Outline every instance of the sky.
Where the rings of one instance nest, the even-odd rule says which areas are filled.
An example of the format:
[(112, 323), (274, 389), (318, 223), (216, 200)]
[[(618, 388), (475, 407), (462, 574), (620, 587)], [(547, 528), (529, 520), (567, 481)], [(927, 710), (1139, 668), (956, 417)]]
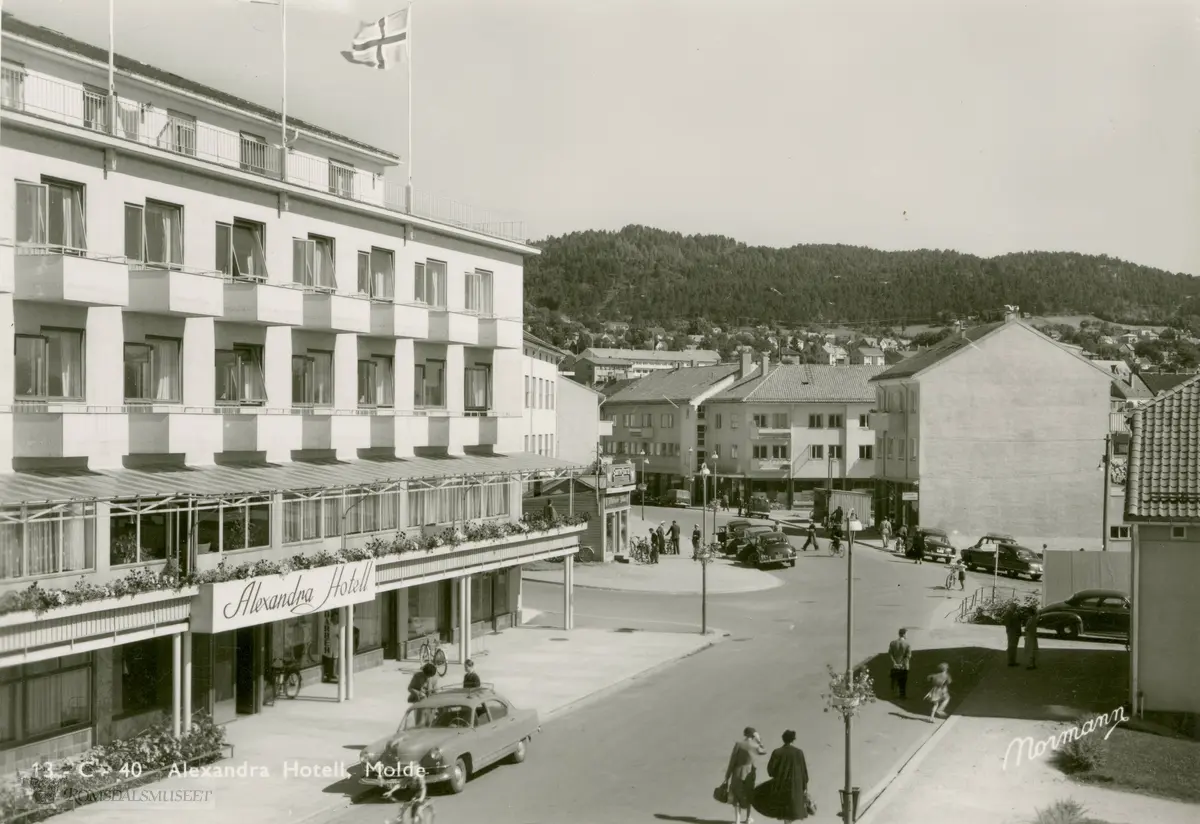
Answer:
[[(417, 0), (412, 9), (414, 187), (492, 211), (496, 219), (523, 220), (528, 238), (641, 224), (692, 234), (723, 234), (751, 244), (841, 243), (887, 249), (952, 249), (987, 256), (1035, 249), (1103, 254), (1173, 271), (1200, 274), (1200, 4), (1192, 0), (905, 0)], [(278, 10), (233, 0), (114, 0), (116, 51), (272, 107), (279, 107), (283, 82)], [(361, 23), (401, 9), (406, 0), (288, 0), (288, 110), (297, 117), (408, 157), (406, 67), (383, 73), (348, 64), (341, 56)], [(108, 42), (105, 0), (3, 0), (3, 10), (103, 47)]]

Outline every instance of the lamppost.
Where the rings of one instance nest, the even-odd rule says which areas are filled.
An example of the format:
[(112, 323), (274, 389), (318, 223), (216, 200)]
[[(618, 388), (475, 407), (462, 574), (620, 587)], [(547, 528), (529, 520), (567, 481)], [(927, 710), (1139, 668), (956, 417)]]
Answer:
[(708, 467), (707, 463), (702, 464), (700, 473), (702, 485), (702, 531), (704, 538), (704, 542), (707, 546), (708, 541), (707, 522), (707, 479), (711, 473)]
[(711, 546), (707, 544), (703, 544), (693, 555), (693, 560), (701, 563), (702, 573), (702, 601), (701, 608), (702, 634), (707, 635), (707, 567), (714, 559), (715, 554)]
[(645, 521), (645, 510), (647, 490), (646, 478), (646, 474), (649, 461), (647, 457), (643, 457), (642, 462), (642, 469), (640, 489), (641, 505), (641, 516), (643, 521)]
[[(848, 545), (847, 550), (847, 619), (846, 642), (846, 683), (848, 687), (854, 683), (852, 648), (853, 624), (853, 553), (855, 532), (862, 530), (862, 524), (857, 519), (855, 510), (850, 510), (847, 520)], [(844, 713), (845, 733), (845, 745), (844, 788), (841, 792), (844, 824), (852, 824), (856, 817), (858, 802), (859, 788), (852, 786), (851, 738), (852, 722), (852, 713)]]

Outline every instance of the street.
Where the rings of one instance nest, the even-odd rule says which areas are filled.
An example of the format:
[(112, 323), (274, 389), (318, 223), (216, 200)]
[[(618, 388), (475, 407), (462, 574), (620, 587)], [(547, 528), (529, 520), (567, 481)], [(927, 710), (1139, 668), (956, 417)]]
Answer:
[[(586, 821), (598, 824), (659, 821), (728, 822), (731, 810), (712, 801), (712, 790), (722, 780), (729, 750), (746, 725), (758, 727), (769, 750), (779, 745), (782, 731), (794, 728), (808, 761), (813, 796), (822, 817), (835, 814), (843, 773), (843, 727), (838, 716), (825, 713), (826, 664), (845, 669), (846, 560), (829, 556), (824, 540), (822, 553), (800, 553), (795, 567), (775, 572), (786, 585), (763, 592), (709, 598), (709, 625), (729, 634), (723, 643), (546, 722), (523, 765), (495, 767), (474, 778), (461, 796), (434, 795), (438, 821), (532, 824)], [(914, 650), (920, 650), (935, 617), (956, 609), (959, 596), (944, 591), (945, 565), (914, 565), (865, 546), (855, 551), (855, 662), (883, 651), (900, 626), (907, 626)], [(577, 627), (689, 632), (698, 630), (700, 597), (577, 589)], [(930, 733), (928, 722), (882, 701), (866, 708), (854, 731), (854, 784), (867, 793), (919, 737)], [(545, 611), (537, 623), (555, 624), (562, 607), (560, 586), (526, 581), (524, 606)], [(390, 810), (373, 796), (339, 815), (335, 822), (379, 824)], [(970, 685), (973, 671), (953, 672), (959, 694)], [(928, 713), (914, 685), (911, 710)], [(927, 673), (920, 670), (912, 675), (919, 685)], [(876, 683), (876, 692), (884, 695), (889, 685)], [(487, 681), (486, 658), (479, 666)]]

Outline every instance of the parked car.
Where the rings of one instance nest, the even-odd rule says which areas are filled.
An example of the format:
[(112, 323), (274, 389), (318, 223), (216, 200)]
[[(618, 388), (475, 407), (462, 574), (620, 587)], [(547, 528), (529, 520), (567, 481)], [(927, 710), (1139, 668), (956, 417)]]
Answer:
[(692, 500), (690, 491), (681, 489), (668, 490), (662, 501), (662, 505), (669, 506), (686, 508), (692, 506)]
[(738, 555), (738, 561), (744, 565), (759, 568), (778, 565), (795, 566), (796, 552), (785, 533), (777, 531), (768, 531), (753, 536), (741, 550)]
[(716, 539), (720, 546), (724, 547), (725, 544), (732, 539), (739, 536), (744, 529), (754, 525), (754, 522), (746, 518), (735, 518), (729, 520), (726, 524), (717, 528), (716, 535)]
[(978, 540), (970, 549), (980, 549), (990, 551), (994, 551), (997, 546), (1001, 544), (1017, 544), (1017, 539), (1013, 536), (1008, 534), (995, 532), (989, 532)]
[(945, 530), (929, 527), (920, 527), (914, 531), (915, 548), (921, 552), (924, 559), (950, 564), (956, 553)]
[(753, 540), (762, 535), (775, 531), (773, 526), (758, 524), (745, 527), (737, 534), (731, 537), (729, 541), (722, 547), (722, 552), (727, 555), (731, 555), (735, 557), (740, 557), (742, 552)]
[(360, 752), (360, 763), (364, 768), (363, 784), (379, 787), (392, 786), (406, 765), (417, 764), (424, 768), (426, 781), (430, 783), (446, 783), (453, 793), (461, 793), (470, 777), (486, 767), (507, 759), (513, 763), (525, 761), (528, 744), (540, 729), (537, 710), (519, 709), (488, 685), (473, 689), (454, 688), (441, 690), (411, 705), (395, 733), (374, 742)]
[(1083, 590), (1065, 601), (1047, 606), (1039, 612), (1038, 624), (1040, 628), (1053, 630), (1061, 637), (1073, 639), (1083, 635), (1108, 636), (1129, 639), (1131, 610), (1129, 596), (1122, 592), (1113, 590)]
[(1035, 581), (1041, 580), (1043, 573), (1043, 560), (1037, 553), (1030, 549), (1016, 544), (1002, 543), (996, 545), (996, 550), (970, 548), (962, 551), (962, 559), (968, 568), (990, 573), (995, 569), (1011, 578), (1026, 576)]
[(764, 495), (755, 495), (750, 498), (747, 514), (751, 517), (769, 517), (773, 509), (770, 500)]

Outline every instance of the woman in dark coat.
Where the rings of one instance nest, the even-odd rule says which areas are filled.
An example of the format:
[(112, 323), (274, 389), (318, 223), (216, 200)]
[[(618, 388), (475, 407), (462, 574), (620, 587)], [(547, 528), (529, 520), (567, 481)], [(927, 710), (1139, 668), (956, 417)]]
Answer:
[[(729, 801), (733, 805), (735, 823), (750, 822), (756, 782), (755, 756), (765, 755), (766, 751), (756, 730), (752, 727), (746, 727), (742, 739), (735, 743), (728, 764), (725, 779)], [(745, 819), (740, 815), (744, 811)]]
[(789, 730), (783, 733), (783, 745), (771, 753), (767, 768), (771, 780), (759, 788), (760, 792), (756, 794), (756, 807), (762, 815), (783, 820), (786, 824), (808, 818), (807, 799), (808, 775), (804, 752), (793, 745), (797, 733)]

